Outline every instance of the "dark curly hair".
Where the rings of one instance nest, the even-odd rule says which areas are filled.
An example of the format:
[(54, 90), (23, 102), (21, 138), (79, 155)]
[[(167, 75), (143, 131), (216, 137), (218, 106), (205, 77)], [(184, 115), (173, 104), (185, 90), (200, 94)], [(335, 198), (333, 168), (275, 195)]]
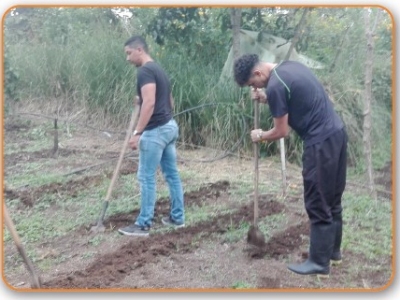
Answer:
[(239, 86), (243, 86), (247, 83), (251, 76), (251, 72), (255, 65), (257, 65), (259, 61), (259, 58), (257, 54), (245, 54), (235, 60), (234, 65), (234, 76), (235, 80)]

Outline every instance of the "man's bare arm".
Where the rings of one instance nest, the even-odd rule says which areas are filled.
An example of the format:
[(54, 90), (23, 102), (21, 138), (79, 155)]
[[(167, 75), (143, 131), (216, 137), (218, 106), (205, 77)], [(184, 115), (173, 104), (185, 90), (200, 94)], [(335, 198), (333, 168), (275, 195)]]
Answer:
[(149, 121), (154, 111), (155, 102), (156, 88), (156, 84), (154, 83), (150, 83), (145, 85), (141, 88), (142, 98), (142, 105), (141, 105), (139, 118), (135, 130), (138, 132), (143, 132)]
[(253, 142), (268, 141), (274, 141), (285, 137), (289, 135), (290, 129), (289, 125), (288, 124), (288, 113), (283, 116), (278, 118), (274, 118), (274, 127), (271, 129), (267, 131), (263, 131), (260, 129), (255, 129), (251, 131), (251, 137)]

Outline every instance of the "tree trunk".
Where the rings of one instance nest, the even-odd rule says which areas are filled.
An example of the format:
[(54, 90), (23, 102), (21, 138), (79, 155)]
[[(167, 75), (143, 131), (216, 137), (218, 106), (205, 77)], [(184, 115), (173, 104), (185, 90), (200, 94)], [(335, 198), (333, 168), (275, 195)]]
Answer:
[(379, 10), (377, 13), (375, 21), (375, 25), (371, 26), (371, 16), (373, 11), (369, 9), (365, 9), (365, 31), (367, 43), (366, 57), (365, 66), (365, 88), (363, 122), (363, 137), (364, 151), (366, 163), (368, 180), (369, 184), (370, 194), (376, 201), (377, 195), (375, 187), (373, 169), (372, 163), (371, 140), (371, 129), (372, 125), (371, 110), (371, 105), (373, 96), (372, 91), (373, 58), (374, 58), (373, 51), (374, 53), (374, 40), (375, 32), (379, 17)]
[(241, 9), (239, 8), (232, 8), (231, 11), (231, 16), (232, 34), (233, 40), (232, 44), (233, 54), (233, 61), (235, 61), (240, 55), (240, 36), (241, 16)]
[(309, 8), (305, 8), (307, 9), (304, 9), (303, 14), (301, 18), (297, 27), (297, 29), (293, 38), (289, 49), (284, 60), (289, 60), (289, 59), (294, 48), (299, 40), (300, 37), (302, 33), (303, 28), (306, 22), (306, 17), (310, 9)]

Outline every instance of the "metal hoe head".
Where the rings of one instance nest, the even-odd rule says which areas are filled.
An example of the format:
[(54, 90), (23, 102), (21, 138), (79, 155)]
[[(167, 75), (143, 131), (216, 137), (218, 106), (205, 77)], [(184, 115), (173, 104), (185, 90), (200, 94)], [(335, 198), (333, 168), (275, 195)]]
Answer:
[(103, 207), (99, 217), (96, 225), (91, 227), (90, 232), (95, 233), (101, 233), (105, 231), (106, 229), (103, 223), (104, 218), (106, 211), (108, 207), (109, 202), (107, 201), (106, 200), (103, 204)]
[(96, 225), (91, 227), (90, 230), (91, 233), (100, 233), (105, 232), (106, 229), (103, 223), (102, 222), (98, 222)]
[(263, 234), (259, 229), (258, 226), (252, 225), (249, 230), (247, 236), (247, 243), (262, 248), (266, 246), (265, 238)]

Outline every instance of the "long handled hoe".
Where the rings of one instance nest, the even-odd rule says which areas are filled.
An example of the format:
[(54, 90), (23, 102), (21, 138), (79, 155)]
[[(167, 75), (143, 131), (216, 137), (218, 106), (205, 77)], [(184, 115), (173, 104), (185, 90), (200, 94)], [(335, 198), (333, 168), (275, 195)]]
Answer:
[(40, 278), (36, 273), (33, 265), (31, 261), (28, 256), (27, 256), (24, 248), (21, 242), (18, 234), (16, 230), (13, 222), (9, 215), (6, 205), (4, 203), (3, 207), (4, 211), (4, 219), (5, 223), (9, 230), (18, 250), (24, 261), (29, 272), (31, 276), (31, 287), (34, 288), (41, 288), (41, 282)]
[(91, 227), (90, 231), (95, 233), (100, 232), (105, 232), (105, 227), (103, 223), (105, 214), (108, 207), (110, 198), (117, 178), (119, 174), (119, 172), (124, 155), (135, 123), (138, 115), (138, 110), (133, 110), (130, 122), (123, 145), (121, 150), (120, 155), (109, 186), (108, 189), (105, 200), (103, 204), (101, 212), (97, 223), (95, 226)]
[[(258, 167), (259, 149), (259, 143), (253, 143), (254, 157), (254, 220), (253, 224), (250, 228), (247, 235), (247, 242), (255, 246), (261, 247), (265, 247), (265, 239), (263, 234), (258, 227), (258, 222), (259, 212), (258, 203), (259, 193), (258, 189), (259, 171)], [(254, 128), (259, 128), (259, 103), (254, 100)]]

